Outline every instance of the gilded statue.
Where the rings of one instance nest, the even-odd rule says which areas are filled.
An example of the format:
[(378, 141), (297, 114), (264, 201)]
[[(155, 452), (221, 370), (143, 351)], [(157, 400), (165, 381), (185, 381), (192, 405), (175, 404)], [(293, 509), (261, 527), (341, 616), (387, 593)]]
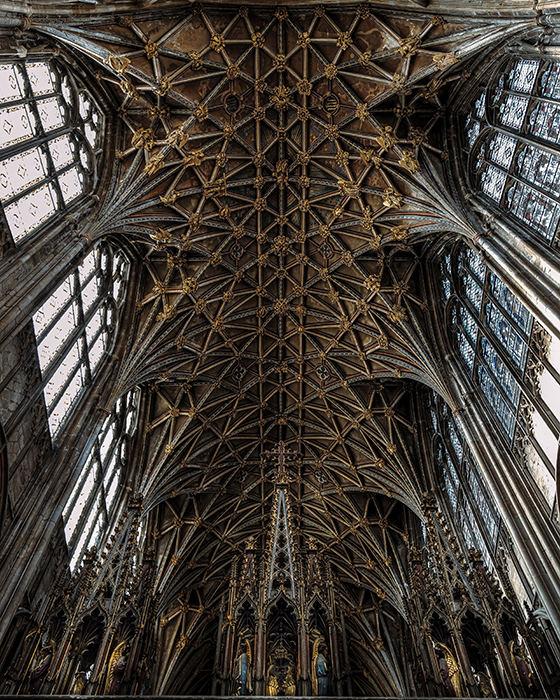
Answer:
[(327, 647), (322, 636), (317, 638), (313, 645), (312, 662), (312, 681), (313, 695), (318, 696), (327, 696), (329, 693), (329, 687), (328, 670), (326, 657)]
[(438, 654), (440, 674), (445, 687), (448, 693), (452, 697), (463, 697), (460, 669), (457, 662), (450, 649), (444, 644), (439, 642), (435, 642), (435, 646)]

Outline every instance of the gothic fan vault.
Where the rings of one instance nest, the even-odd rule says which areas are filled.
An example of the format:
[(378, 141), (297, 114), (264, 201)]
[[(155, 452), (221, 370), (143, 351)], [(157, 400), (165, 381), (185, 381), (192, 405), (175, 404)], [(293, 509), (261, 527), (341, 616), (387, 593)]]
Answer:
[[(437, 235), (447, 232), (475, 237), (440, 180), (445, 153), (442, 118), (450, 85), (465, 77), (465, 59), (522, 28), (523, 22), (460, 20), (426, 14), (377, 12), (369, 6), (301, 9), (193, 6), (180, 15), (162, 10), (158, 17), (122, 15), (113, 24), (103, 19), (33, 25), (77, 55), (96, 63), (99, 86), (118, 101), (117, 161), (108, 194), (94, 218), (75, 221), (77, 233), (91, 241), (110, 235), (144, 258), (132, 329), (107, 408), (137, 385), (149, 386), (149, 413), (142, 462), (135, 477), (156, 557), (153, 582), (167, 656), (161, 659), (160, 692), (181, 692), (185, 675), (192, 674), (188, 692), (207, 690), (216, 642), (217, 612), (227, 593), (233, 557), (267, 547), (275, 507), (290, 510), (292, 540), (312, 559), (317, 548), (330, 560), (324, 576), (338, 587), (341, 608), (359, 609), (366, 619), (348, 618), (349, 636), (358, 650), (356, 692), (398, 694), (408, 685), (401, 677), (376, 686), (368, 677), (392, 666), (382, 653), (370, 658), (363, 650), (381, 638), (380, 601), (385, 601), (404, 619), (410, 616), (407, 541), (425, 509), (427, 485), (417, 463), (414, 385), (422, 383), (453, 403), (432, 338), (429, 313), (432, 296), (420, 262)], [(287, 465), (280, 490), (274, 449), (278, 444), (297, 453)]]

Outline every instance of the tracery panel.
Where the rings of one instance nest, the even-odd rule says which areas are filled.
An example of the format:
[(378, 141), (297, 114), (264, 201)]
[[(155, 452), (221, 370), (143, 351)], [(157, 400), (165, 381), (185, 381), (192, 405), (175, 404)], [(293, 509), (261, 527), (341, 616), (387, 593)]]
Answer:
[[(560, 427), (557, 417), (559, 413), (560, 374), (549, 358), (554, 344), (550, 336), (544, 345), (536, 341), (544, 332), (527, 309), (496, 274), (487, 268), (478, 254), (461, 243), (451, 251), (446, 251), (438, 268), (441, 279), (444, 303), (448, 306), (451, 320), (451, 339), (473, 383), (477, 386), (489, 409), (488, 416), (495, 419), (541, 492), (548, 506), (553, 507), (555, 500), (554, 480), (557, 467), (557, 445)], [(451, 445), (457, 442), (450, 430)]]
[(96, 162), (99, 157), (104, 120), (101, 111), (75, 74), (70, 74), (60, 60), (51, 59), (35, 62), (20, 61), (0, 64), (0, 199), (15, 243), (21, 240), (58, 212), (62, 212), (75, 200), (94, 186), (96, 178)]
[(470, 164), (469, 170), (472, 187), (486, 199), (490, 207), (501, 209), (511, 216), (513, 221), (551, 243), (555, 238), (560, 218), (560, 188), (557, 175), (560, 162), (560, 95), (557, 81), (560, 63), (524, 58), (511, 59), (500, 68), (497, 78), (492, 79), (476, 97), (464, 123), (464, 148)]
[(128, 464), (130, 441), (136, 431), (139, 393), (136, 389), (119, 399), (104, 422), (97, 436), (89, 459), (67, 502), (63, 512), (64, 530), (70, 556), (70, 567), (74, 568), (81, 560), (86, 550), (99, 545), (104, 533), (108, 532), (119, 503), (119, 489), (122, 485), (122, 477)]
[(56, 436), (69, 412), (98, 369), (102, 359), (110, 350), (116, 328), (118, 311), (124, 300), (125, 285), (129, 264), (123, 253), (106, 243), (102, 243), (93, 249), (75, 271), (70, 274), (33, 316), (39, 362), (44, 385), (44, 395), (51, 435)]

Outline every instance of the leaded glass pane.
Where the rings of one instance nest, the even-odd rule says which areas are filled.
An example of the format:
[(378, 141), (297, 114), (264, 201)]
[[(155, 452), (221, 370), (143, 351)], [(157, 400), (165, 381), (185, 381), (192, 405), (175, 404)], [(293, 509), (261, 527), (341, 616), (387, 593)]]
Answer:
[(508, 211), (527, 224), (548, 240), (554, 236), (560, 213), (558, 203), (524, 183), (516, 181), (508, 191), (505, 202)]
[(551, 63), (551, 64), (543, 73), (540, 80), (542, 96), (552, 98), (560, 98), (560, 63)]
[(538, 103), (538, 105), (531, 114), (529, 120), (529, 131), (534, 135), (554, 143), (560, 143), (560, 105), (548, 103)]
[(510, 290), (500, 278), (495, 274), (491, 272), (490, 279), (490, 287), (493, 295), (503, 309), (511, 318), (515, 320), (517, 324), (525, 333), (529, 333), (532, 317), (530, 313), (520, 301)]
[(486, 317), (489, 326), (520, 369), (524, 367), (527, 351), (527, 345), (508, 320), (504, 316), (495, 304), (489, 302), (486, 306)]
[(492, 408), (493, 408), (498, 418), (504, 427), (508, 435), (512, 437), (515, 424), (515, 417), (512, 410), (503, 398), (494, 381), (483, 365), (478, 365), (478, 380), (481, 387)]
[(461, 462), (463, 455), (463, 449), (459, 435), (458, 435), (453, 421), (451, 420), (448, 424), (449, 435), (451, 443), (456, 455), (459, 462)]
[(78, 308), (76, 303), (68, 305), (50, 329), (42, 339), (38, 346), (39, 363), (42, 371), (46, 369), (64, 343), (70, 336), (76, 327), (78, 320)]
[(520, 392), (519, 386), (511, 373), (504, 364), (492, 345), (486, 338), (482, 338), (481, 342), (482, 354), (494, 376), (502, 387), (513, 404), (517, 406), (519, 400)]
[(83, 176), (77, 169), (78, 168), (74, 167), (59, 175), (59, 182), (65, 203), (67, 203), (76, 197), (82, 192)]
[(528, 98), (509, 94), (499, 109), (499, 122), (505, 126), (508, 126), (516, 130), (521, 128), (528, 106), (529, 100)]
[(517, 145), (517, 141), (515, 138), (499, 133), (492, 139), (489, 145), (489, 156), (492, 161), (506, 169), (509, 169)]
[(489, 504), (487, 495), (482, 489), (476, 474), (469, 460), (465, 462), (465, 474), (468, 487), (477, 511), (483, 522), (492, 541), (495, 542), (498, 531), (497, 517), (494, 510)]
[(469, 274), (465, 274), (464, 277), (465, 292), (467, 297), (471, 302), (477, 311), (480, 311), (482, 302), (482, 289), (475, 279)]
[(482, 191), (497, 202), (499, 202), (506, 183), (507, 176), (506, 172), (492, 165), (488, 165), (481, 176), (481, 187)]
[(560, 197), (560, 156), (549, 153), (535, 146), (526, 145), (517, 158), (517, 174), (529, 182), (539, 185), (541, 189), (548, 191)]
[(473, 348), (463, 333), (459, 333), (457, 336), (458, 342), (458, 346), (461, 354), (467, 365), (472, 372), (474, 365), (475, 353)]
[(518, 59), (509, 74), (509, 85), (510, 89), (520, 92), (531, 94), (537, 75), (540, 61), (536, 60)]
[(47, 63), (42, 62), (40, 63), (26, 63), (26, 69), (34, 95), (39, 96), (48, 94), (54, 92), (54, 85), (53, 76)]
[(27, 139), (34, 135), (34, 130), (35, 120), (26, 104), (22, 104), (11, 107), (0, 109), (0, 148), (4, 148), (12, 145)]
[(469, 268), (483, 284), (486, 272), (486, 267), (482, 261), (482, 257), (475, 252), (475, 251), (470, 248), (467, 248), (466, 253)]
[(65, 280), (33, 316), (33, 321), (36, 337), (40, 337), (50, 323), (64, 306), (70, 301), (73, 293), (73, 277), (71, 276)]
[(57, 432), (75, 400), (80, 392), (83, 385), (83, 380), (82, 373), (78, 367), (78, 371), (73, 376), (66, 390), (54, 406), (48, 417), (49, 427), (51, 431), (51, 435), (55, 436)]
[(450, 280), (446, 278), (442, 278), (442, 285), (443, 287), (445, 300), (449, 300), (451, 292), (451, 287)]
[(469, 146), (471, 149), (479, 135), (481, 130), (481, 122), (474, 120), (470, 126), (467, 131), (467, 137)]
[(42, 180), (46, 177), (48, 170), (45, 156), (42, 150), (38, 148), (34, 148), (0, 162), (0, 200), (5, 201), (10, 198)]
[(24, 97), (24, 90), (22, 77), (20, 72), (16, 66), (11, 64), (0, 64), (0, 103), (15, 101)]
[(478, 119), (483, 120), (485, 113), (485, 101), (486, 95), (484, 91), (475, 102), (475, 114)]
[(48, 99), (37, 102), (37, 106), (43, 127), (44, 131), (47, 132), (60, 127), (64, 125), (64, 120), (61, 108), (56, 97), (53, 97)]
[(16, 242), (35, 228), (52, 215), (57, 210), (57, 197), (52, 185), (48, 183), (22, 197), (6, 207), (5, 212), (6, 217), (11, 229), (13, 237)]
[(464, 329), (474, 344), (475, 344), (478, 336), (478, 325), (476, 321), (472, 315), (461, 305), (459, 311), (461, 323)]
[(63, 167), (70, 164), (74, 159), (74, 154), (72, 146), (68, 136), (64, 135), (49, 142), (49, 149), (56, 169), (58, 170)]

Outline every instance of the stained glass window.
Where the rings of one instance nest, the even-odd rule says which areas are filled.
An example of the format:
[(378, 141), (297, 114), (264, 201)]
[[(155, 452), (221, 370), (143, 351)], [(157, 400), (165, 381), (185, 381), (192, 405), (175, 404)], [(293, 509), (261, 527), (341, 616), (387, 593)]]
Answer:
[(66, 279), (33, 316), (39, 362), (44, 384), (44, 395), (51, 435), (56, 436), (70, 410), (80, 395), (83, 388), (89, 383), (101, 360), (110, 348), (115, 329), (115, 311), (123, 302), (122, 280), (127, 276), (128, 263), (120, 251), (114, 251), (105, 243), (93, 249), (78, 268)]
[(542, 74), (540, 82), (540, 94), (545, 97), (552, 98), (560, 98), (560, 63), (551, 63), (547, 69)]
[(531, 113), (529, 120), (529, 131), (534, 135), (555, 143), (560, 143), (560, 105), (541, 102)]
[(502, 170), (491, 165), (488, 164), (481, 176), (481, 187), (482, 191), (494, 200), (499, 203), (507, 180), (507, 173)]
[(514, 91), (530, 94), (535, 83), (539, 67), (540, 62), (535, 60), (518, 59), (509, 74), (509, 88)]
[(500, 107), (498, 121), (504, 126), (508, 126), (516, 130), (520, 129), (523, 123), (529, 102), (528, 98), (509, 94)]
[(89, 458), (63, 511), (64, 531), (71, 559), (69, 564), (73, 569), (82, 559), (86, 550), (94, 546), (99, 546), (101, 534), (112, 519), (118, 504), (118, 495), (121, 484), (121, 475), (127, 467), (129, 441), (135, 432), (137, 421), (138, 391), (134, 390), (118, 400), (111, 413), (104, 422), (96, 438)]
[(68, 74), (61, 63), (53, 59), (49, 61), (0, 64), (0, 182), (0, 197), (13, 238), (17, 242), (36, 229), (57, 212), (62, 210), (93, 185), (93, 167), (99, 151), (102, 115), (76, 77)]

